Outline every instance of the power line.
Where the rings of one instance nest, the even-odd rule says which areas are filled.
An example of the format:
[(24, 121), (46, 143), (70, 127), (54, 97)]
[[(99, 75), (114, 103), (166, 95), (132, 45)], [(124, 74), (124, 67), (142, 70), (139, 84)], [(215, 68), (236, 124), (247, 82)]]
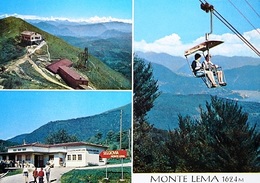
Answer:
[(245, 15), (239, 10), (231, 0), (228, 0), (233, 7), (240, 13), (251, 26), (260, 34), (260, 33), (257, 28), (253, 25)]
[(258, 13), (253, 7), (247, 0), (244, 1), (251, 7), (251, 8), (256, 14), (260, 19), (260, 15)]

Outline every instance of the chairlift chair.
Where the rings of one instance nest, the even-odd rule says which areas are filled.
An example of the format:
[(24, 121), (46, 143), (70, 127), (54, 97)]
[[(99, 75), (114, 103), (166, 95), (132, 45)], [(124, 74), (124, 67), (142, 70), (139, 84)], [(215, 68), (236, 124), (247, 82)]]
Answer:
[[(205, 59), (205, 53), (206, 51), (208, 55), (209, 54), (209, 50), (214, 47), (223, 43), (223, 41), (213, 40), (206, 40), (206, 41), (199, 44), (189, 49), (184, 52), (184, 56), (185, 56), (189, 66), (192, 72), (195, 77), (201, 78), (208, 88), (211, 88), (212, 86), (212, 85), (208, 77), (205, 76), (205, 74), (201, 76), (195, 76), (195, 73), (194, 73), (188, 58), (188, 56), (193, 54), (197, 52), (202, 52), (202, 54), (204, 57)], [(223, 75), (223, 79), (225, 80), (224, 73)], [(217, 82), (218, 80), (215, 77), (215, 79)], [(213, 75), (216, 77), (216, 73)], [(220, 67), (219, 69), (221, 69)]]

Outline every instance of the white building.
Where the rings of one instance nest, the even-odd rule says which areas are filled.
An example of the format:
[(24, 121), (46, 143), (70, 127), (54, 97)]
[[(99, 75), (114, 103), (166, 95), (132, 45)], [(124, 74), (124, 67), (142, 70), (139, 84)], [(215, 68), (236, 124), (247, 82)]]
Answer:
[(100, 153), (108, 148), (107, 146), (98, 145), (84, 142), (71, 142), (69, 143), (65, 143), (50, 145), (35, 143), (30, 144), (26, 144), (15, 146), (9, 147), (7, 153), (0, 153), (0, 160), (5, 160), (15, 162), (26, 163), (34, 165), (36, 167), (43, 167), (48, 161), (55, 166), (78, 167), (82, 167), (90, 165), (104, 165), (106, 162), (106, 160), (99, 157)]
[(38, 43), (42, 41), (42, 39), (43, 39), (41, 34), (31, 31), (23, 31), (21, 34), (21, 41), (29, 44)]

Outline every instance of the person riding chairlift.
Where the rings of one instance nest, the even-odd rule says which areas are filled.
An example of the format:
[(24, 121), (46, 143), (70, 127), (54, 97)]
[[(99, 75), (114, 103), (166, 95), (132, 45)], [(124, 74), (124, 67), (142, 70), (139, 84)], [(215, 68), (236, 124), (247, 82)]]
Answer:
[(200, 62), (201, 57), (202, 56), (198, 53), (195, 54), (195, 59), (192, 63), (192, 65), (191, 65), (195, 76), (198, 77), (206, 76), (210, 81), (211, 82), (211, 86), (212, 88), (217, 87), (217, 85), (215, 81), (213, 72), (210, 70), (205, 70), (203, 66)]
[(219, 85), (224, 86), (226, 86), (226, 84), (223, 79), (223, 71), (220, 69), (222, 68), (217, 65), (212, 63), (210, 59), (212, 56), (207, 54), (205, 57), (205, 61), (202, 64), (205, 70), (210, 71), (212, 71), (215, 75), (216, 73)]

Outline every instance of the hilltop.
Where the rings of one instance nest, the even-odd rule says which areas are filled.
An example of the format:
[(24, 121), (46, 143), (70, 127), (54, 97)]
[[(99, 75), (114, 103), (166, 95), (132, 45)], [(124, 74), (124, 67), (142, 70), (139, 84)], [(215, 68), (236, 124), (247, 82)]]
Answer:
[(127, 130), (131, 128), (131, 104), (127, 104), (129, 105), (124, 106), (99, 114), (91, 116), (83, 117), (72, 119), (65, 120), (51, 121), (42, 126), (30, 133), (26, 134), (22, 134), (8, 140), (11, 142), (20, 144), (24, 142), (24, 139), (28, 143), (39, 142), (44, 143), (45, 138), (50, 134), (54, 133), (62, 129), (66, 131), (71, 135), (75, 135), (80, 141), (85, 141), (98, 133), (102, 133), (102, 137), (105, 137), (109, 131), (118, 132), (120, 131), (120, 121), (121, 109), (122, 111), (122, 126), (123, 130)]
[[(11, 72), (4, 72), (3, 68), (0, 73), (0, 82), (5, 88), (14, 89), (63, 89), (65, 88), (48, 81), (34, 69), (25, 56), (26, 54), (26, 49), (20, 42), (20, 35), (22, 31), (29, 30), (41, 34), (48, 45), (43, 47), (34, 54), (32, 58), (33, 62), (38, 65), (39, 68), (54, 80), (58, 79), (45, 71), (45, 66), (50, 63), (43, 59), (42, 61), (44, 55), (49, 51), (51, 60), (52, 61), (62, 58), (66, 58), (70, 60), (74, 63), (74, 67), (81, 75), (85, 76), (89, 79), (91, 87), (95, 89), (131, 89), (131, 82), (120, 73), (112, 69), (90, 53), (89, 54), (89, 63), (88, 68), (76, 68), (79, 59), (78, 56), (83, 50), (69, 44), (65, 41), (42, 30), (32, 25), (21, 19), (13, 17), (7, 17), (9, 18), (0, 19), (0, 27), (4, 27), (0, 31), (0, 64), (1, 68), (7, 67), (11, 64), (15, 65), (19, 59), (25, 59)], [(62, 84), (66, 84), (63, 81)]]

